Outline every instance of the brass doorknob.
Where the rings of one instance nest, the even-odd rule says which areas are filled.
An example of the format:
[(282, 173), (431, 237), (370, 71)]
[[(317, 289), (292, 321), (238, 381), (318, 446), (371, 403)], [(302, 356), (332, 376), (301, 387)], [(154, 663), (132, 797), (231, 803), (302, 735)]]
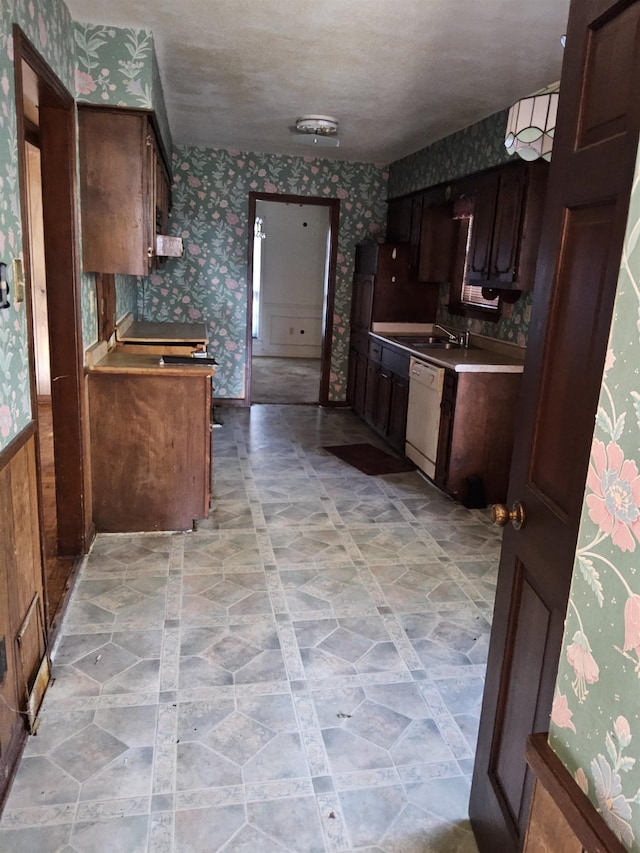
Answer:
[(515, 530), (519, 530), (524, 526), (525, 520), (525, 512), (523, 504), (519, 501), (515, 501), (509, 510), (505, 504), (496, 504), (492, 506), (492, 522), (498, 526), (503, 527), (510, 521)]

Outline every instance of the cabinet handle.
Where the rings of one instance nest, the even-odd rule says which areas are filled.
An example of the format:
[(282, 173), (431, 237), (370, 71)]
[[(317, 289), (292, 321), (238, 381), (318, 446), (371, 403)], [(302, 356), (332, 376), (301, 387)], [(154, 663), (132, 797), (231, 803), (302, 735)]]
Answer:
[(154, 255), (154, 251), (152, 246), (148, 246), (147, 253), (149, 259), (153, 258)]

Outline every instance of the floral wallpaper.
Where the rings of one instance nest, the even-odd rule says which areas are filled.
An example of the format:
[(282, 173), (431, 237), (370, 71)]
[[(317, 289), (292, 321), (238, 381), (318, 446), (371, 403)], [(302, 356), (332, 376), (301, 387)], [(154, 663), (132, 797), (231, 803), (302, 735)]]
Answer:
[(449, 290), (449, 284), (440, 285), (437, 315), (437, 322), (451, 328), (474, 333), (497, 339), (525, 347), (531, 315), (533, 292), (523, 292), (517, 302), (512, 304), (503, 303), (501, 310), (501, 316), (497, 322), (491, 322), (454, 315), (448, 312)]
[[(22, 257), (22, 236), (19, 199), (17, 137), (15, 103), (12, 25), (18, 23), (34, 46), (41, 54), (66, 86), (70, 88), (73, 78), (73, 49), (71, 21), (67, 8), (61, 0), (40, 0), (36, 3), (25, 0), (0, 0), (0, 261), (6, 263), (9, 286), (13, 293), (11, 266), (12, 259)], [(0, 311), (0, 449), (6, 446), (31, 420), (25, 303), (17, 304), (10, 298), (11, 308)]]
[(76, 59), (75, 78), (75, 92), (77, 101), (105, 105), (154, 110), (158, 119), (162, 139), (167, 153), (171, 156), (172, 147), (171, 136), (165, 108), (161, 82), (155, 54), (152, 34), (149, 30), (127, 29), (104, 26), (75, 23), (73, 29)]
[(504, 163), (512, 161), (503, 144), (508, 115), (508, 109), (494, 114), (464, 129), (450, 135), (390, 165), (389, 172), (389, 198), (395, 198)]
[(137, 295), (139, 278), (131, 276), (116, 274), (115, 277), (116, 301), (116, 321), (121, 320), (125, 315), (129, 313), (133, 314), (134, 318), (137, 316)]
[(81, 286), (81, 305), (82, 327), (83, 349), (85, 350), (97, 341), (98, 335), (97, 307), (96, 294), (95, 274), (90, 272), (81, 272), (80, 284)]
[(625, 847), (640, 852), (640, 634), (640, 198), (640, 157), (632, 192), (612, 326), (596, 421), (558, 676), (551, 718), (550, 744)]
[(330, 400), (345, 399), (349, 336), (349, 317), (355, 244), (381, 236), (385, 225), (387, 173), (382, 167), (370, 164), (327, 161), (301, 156), (282, 156), (180, 146), (174, 153), (174, 179), (170, 231), (184, 239), (185, 252), (183, 259), (169, 259), (161, 270), (140, 283), (138, 316), (143, 319), (206, 322), (209, 332), (209, 351), (219, 362), (216, 379), (216, 397), (239, 398), (244, 396), (244, 373), (246, 359), (248, 200), (250, 191), (336, 198), (341, 202), (338, 244), (338, 259), (330, 386)]

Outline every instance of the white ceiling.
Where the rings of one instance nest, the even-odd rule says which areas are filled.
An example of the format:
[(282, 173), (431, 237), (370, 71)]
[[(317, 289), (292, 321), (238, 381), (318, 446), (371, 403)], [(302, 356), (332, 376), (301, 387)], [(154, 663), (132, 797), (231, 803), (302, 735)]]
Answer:
[(340, 148), (320, 150), (321, 157), (389, 163), (468, 125), (559, 79), (562, 59), (561, 35), (565, 32), (570, 0), (305, 0), (97, 0), (65, 0), (73, 18), (79, 22), (152, 29), (171, 129), (176, 144), (229, 148), (259, 152), (311, 154), (311, 149), (291, 143), (288, 130), (299, 114), (329, 114), (340, 120)]

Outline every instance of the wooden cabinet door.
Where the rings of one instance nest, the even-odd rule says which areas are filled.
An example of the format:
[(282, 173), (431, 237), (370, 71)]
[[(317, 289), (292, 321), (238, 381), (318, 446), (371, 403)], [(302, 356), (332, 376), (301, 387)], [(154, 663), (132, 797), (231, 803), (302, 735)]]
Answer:
[(366, 388), (365, 393), (364, 416), (366, 421), (372, 426), (376, 424), (378, 413), (378, 392), (380, 372), (380, 365), (374, 361), (369, 359), (367, 363), (366, 374)]
[(147, 212), (149, 196), (146, 153), (147, 119), (145, 115), (100, 108), (84, 107), (78, 110), (83, 268), (85, 271), (141, 275), (147, 275), (149, 265), (147, 253), (149, 230)]
[(420, 250), (423, 208), (423, 194), (412, 196), (411, 203), (411, 223), (409, 237), (409, 243), (411, 248), (409, 264), (410, 268), (410, 276), (415, 279), (418, 273)]
[(423, 282), (441, 283), (450, 281), (452, 268), (455, 225), (452, 215), (451, 204), (429, 204), (424, 207), (422, 212), (420, 245), (419, 250), (418, 281)]
[(395, 449), (404, 454), (407, 417), (409, 378), (392, 373), (391, 380), (391, 389), (387, 430), (387, 442)]
[(377, 404), (374, 422), (374, 426), (383, 437), (387, 437), (388, 433), (391, 404), (392, 386), (392, 374), (387, 368), (381, 368), (379, 373), (378, 382)]
[(469, 283), (481, 283), (487, 280), (491, 266), (491, 259), (492, 241), (498, 192), (499, 180), (498, 174), (494, 173), (479, 179), (474, 192), (474, 207), (471, 240), (469, 248), (467, 267), (467, 276)]
[(412, 200), (410, 196), (397, 199), (393, 199), (388, 202), (387, 216), (387, 234), (386, 238), (387, 242), (409, 243), (411, 239), (412, 225)]
[(526, 169), (510, 168), (502, 171), (500, 176), (499, 191), (497, 196), (489, 274), (490, 280), (511, 283), (516, 280), (518, 272), (518, 258), (520, 242), (522, 237), (522, 220), (526, 190)]
[(525, 762), (525, 741), (531, 732), (548, 730), (594, 423), (613, 308), (638, 142), (640, 119), (640, 64), (636, 41), (640, 25), (640, 2), (614, 3), (610, 0), (571, 0), (558, 115), (536, 281), (535, 319), (530, 329), (507, 503), (519, 500), (524, 504), (526, 521), (522, 529), (505, 528), (470, 804), (472, 824), (481, 853), (506, 853), (520, 849), (526, 825), (533, 782)]
[(358, 331), (368, 331), (371, 325), (374, 290), (374, 277), (370, 275), (364, 275), (356, 272), (353, 281), (351, 316), (351, 324), (352, 328)]

